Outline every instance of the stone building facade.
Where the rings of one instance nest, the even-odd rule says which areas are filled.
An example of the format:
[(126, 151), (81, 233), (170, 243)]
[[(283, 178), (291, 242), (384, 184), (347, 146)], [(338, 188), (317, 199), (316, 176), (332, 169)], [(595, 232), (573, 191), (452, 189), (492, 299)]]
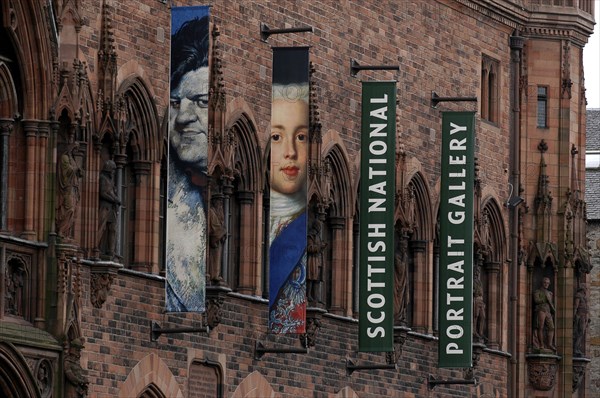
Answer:
[(590, 280), (589, 284), (590, 298), (589, 354), (590, 362), (589, 371), (591, 387), (596, 389), (600, 387), (600, 251), (600, 149), (600, 109), (587, 109), (586, 128), (587, 132), (586, 143), (586, 195), (588, 227), (587, 231), (593, 268), (590, 273)]
[[(224, 204), (227, 233), (221, 263), (223, 282), (207, 288), (207, 313), (170, 314), (164, 313), (164, 231), (169, 59), (170, 7), (197, 4), (190, 0), (11, 0), (0, 3), (0, 130), (0, 395), (11, 397), (196, 397), (205, 396), (468, 397), (592, 397), (587, 329), (574, 327), (588, 311), (591, 260), (587, 248), (584, 192), (585, 92), (582, 50), (593, 28), (593, 0), (495, 0), (266, 2), (221, 0), (211, 4), (209, 195)], [(322, 304), (308, 310), (308, 331), (305, 335), (279, 336), (267, 332), (266, 225), (268, 218), (267, 178), (272, 46), (310, 46), (311, 76), (309, 212), (323, 222), (323, 238), (327, 241), (321, 282)], [(357, 264), (361, 80), (398, 80), (395, 233), (398, 245), (407, 248), (406, 310), (396, 319), (394, 353), (357, 353)], [(471, 369), (437, 368), (438, 317), (437, 310), (438, 220), (440, 173), (441, 112), (448, 110), (476, 111), (475, 260), (482, 311)], [(546, 277), (551, 296), (546, 327), (536, 327), (543, 311), (533, 301)], [(261, 30), (311, 26), (313, 31), (261, 36)], [(352, 59), (361, 65), (398, 65), (400, 70), (351, 70)], [(432, 101), (432, 91), (441, 97), (477, 98), (477, 101)], [(115, 195), (111, 206), (103, 206), (107, 190)]]

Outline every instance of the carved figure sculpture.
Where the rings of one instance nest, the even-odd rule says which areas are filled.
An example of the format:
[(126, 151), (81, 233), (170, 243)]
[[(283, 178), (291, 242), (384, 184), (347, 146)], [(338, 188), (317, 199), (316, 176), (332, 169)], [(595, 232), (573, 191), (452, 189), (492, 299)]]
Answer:
[(111, 259), (114, 258), (116, 247), (116, 235), (119, 207), (121, 203), (117, 194), (117, 190), (114, 181), (114, 175), (116, 168), (115, 163), (111, 160), (107, 160), (104, 164), (100, 177), (100, 197), (99, 220), (99, 228), (98, 232), (99, 240), (99, 248), (102, 254)]
[(486, 316), (485, 309), (486, 311), (486, 306), (483, 295), (483, 285), (481, 279), (481, 269), (479, 265), (474, 266), (473, 289), (473, 334), (475, 338), (482, 342), (485, 339), (484, 334)]
[(542, 349), (549, 349), (556, 352), (556, 348), (554, 344), (554, 334), (555, 328), (553, 314), (555, 314), (555, 308), (553, 302), (553, 293), (548, 289), (550, 285), (550, 280), (547, 276), (542, 279), (542, 286), (534, 292), (534, 302), (535, 306), (534, 311), (535, 315), (535, 319), (533, 344), (535, 348)]
[(395, 254), (395, 260), (394, 285), (395, 289), (394, 300), (394, 319), (396, 324), (406, 325), (407, 323), (406, 311), (408, 303), (408, 239), (405, 237), (400, 238), (399, 247)]
[(224, 213), (222, 201), (219, 199), (214, 200), (209, 212), (209, 267), (207, 275), (207, 279), (214, 285), (219, 285), (223, 284), (223, 279), (221, 275), (221, 269), (223, 245), (226, 239), (227, 230), (225, 226)]
[(581, 357), (585, 356), (585, 351), (586, 333), (589, 321), (589, 310), (587, 300), (586, 289), (582, 287), (578, 288), (575, 296), (574, 313), (574, 318), (573, 339), (574, 345), (573, 349), (575, 357)]
[(328, 244), (322, 240), (321, 234), (322, 224), (320, 220), (316, 219), (309, 233), (307, 243), (308, 262), (307, 283), (307, 298), (309, 303), (322, 302), (320, 287), (322, 267), (323, 265), (323, 252)]
[(64, 360), (64, 371), (67, 382), (65, 386), (65, 398), (82, 398), (87, 396), (89, 382), (85, 372), (80, 363), (81, 352), (83, 345), (80, 339), (76, 338), (71, 341), (70, 344), (69, 350)]
[(80, 200), (80, 180), (83, 174), (81, 169), (74, 156), (78, 148), (78, 144), (74, 143), (69, 145), (67, 149), (62, 155), (58, 164), (57, 176), (58, 186), (58, 197), (56, 221), (56, 230), (58, 235), (64, 238), (72, 238), (75, 216)]

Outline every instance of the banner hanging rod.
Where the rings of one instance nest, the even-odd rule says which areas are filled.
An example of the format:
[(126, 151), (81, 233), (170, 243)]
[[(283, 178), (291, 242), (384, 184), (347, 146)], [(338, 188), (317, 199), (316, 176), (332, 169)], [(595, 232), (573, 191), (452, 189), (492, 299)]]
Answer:
[(292, 33), (309, 32), (313, 32), (313, 26), (297, 27), (291, 28), (271, 29), (264, 23), (260, 23), (260, 32), (261, 40), (266, 42), (270, 35), (277, 34)]
[(431, 103), (432, 108), (436, 108), (439, 102), (477, 102), (478, 100), (477, 96), (471, 97), (441, 97), (434, 91), (432, 91), (431, 98)]
[(400, 70), (400, 69), (399, 65), (360, 65), (355, 59), (351, 59), (351, 74), (354, 78), (358, 72), (362, 70)]

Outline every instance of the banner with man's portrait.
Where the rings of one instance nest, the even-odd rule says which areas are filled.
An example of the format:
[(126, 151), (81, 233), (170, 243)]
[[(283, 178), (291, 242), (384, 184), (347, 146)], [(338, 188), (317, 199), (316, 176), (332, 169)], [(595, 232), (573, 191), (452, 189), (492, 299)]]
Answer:
[(309, 53), (307, 47), (273, 48), (273, 72), (270, 153), (271, 161), (270, 166), (269, 295), (269, 330), (273, 333), (304, 333), (306, 316), (307, 242), (307, 187), (309, 132)]
[(195, 6), (191, 7), (173, 7), (171, 13), (171, 46), (168, 157), (168, 174), (166, 214), (166, 312), (205, 312), (205, 302), (207, 233), (207, 196), (209, 73), (209, 6)]

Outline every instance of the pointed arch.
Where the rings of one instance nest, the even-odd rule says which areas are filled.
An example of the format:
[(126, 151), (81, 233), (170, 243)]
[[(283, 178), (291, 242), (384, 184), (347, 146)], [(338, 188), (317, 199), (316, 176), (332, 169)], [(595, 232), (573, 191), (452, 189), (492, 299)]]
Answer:
[(150, 383), (138, 397), (141, 398), (167, 398), (162, 392), (154, 383)]
[(332, 183), (330, 189), (329, 196), (332, 200), (329, 211), (332, 217), (342, 217), (347, 218), (352, 214), (351, 210), (352, 208), (351, 181), (347, 159), (340, 145), (336, 144), (326, 153), (325, 162), (330, 164), (332, 175)]
[(352, 183), (347, 152), (339, 134), (335, 131), (329, 130), (324, 137), (322, 145), (324, 164), (331, 176), (330, 185), (324, 184), (329, 191), (322, 194), (329, 199), (329, 206), (327, 211), (323, 233), (323, 240), (329, 243), (324, 251), (324, 261), (321, 278), (325, 293), (321, 295), (329, 311), (343, 315), (351, 315), (353, 311), (353, 283), (355, 279), (353, 257), (353, 227), (354, 205)]
[(0, 118), (5, 119), (12, 119), (18, 113), (18, 102), (19, 104), (15, 83), (8, 65), (4, 61), (0, 61)]
[(256, 127), (247, 113), (241, 113), (238, 117), (227, 130), (232, 132), (236, 143), (233, 168), (236, 179), (238, 179), (239, 189), (247, 191), (258, 191), (264, 186), (265, 175), (262, 171), (262, 159)]
[(133, 75), (123, 81), (117, 93), (123, 112), (124, 119), (119, 122), (120, 151), (126, 161), (122, 169), (121, 188), (121, 255), (129, 267), (142, 272), (157, 271), (159, 262), (152, 233), (160, 229), (159, 221), (160, 215), (153, 203), (160, 197), (160, 183), (151, 177), (160, 165), (162, 152), (161, 152), (159, 123), (156, 106), (152, 98), (152, 94), (145, 82), (138, 75)]
[(122, 96), (124, 100), (126, 121), (125, 122), (124, 138), (131, 148), (133, 158), (128, 160), (136, 160), (156, 162), (160, 161), (159, 139), (159, 124), (156, 106), (152, 98), (151, 93), (144, 81), (140, 78), (136, 76), (131, 76), (123, 82), (118, 92), (118, 96)]
[(248, 294), (262, 294), (262, 280), (265, 273), (265, 266), (261, 263), (264, 233), (267, 229), (264, 224), (265, 217), (263, 209), (263, 191), (266, 180), (266, 175), (256, 127), (251, 116), (245, 111), (244, 103), (234, 102), (242, 107), (228, 116), (232, 118), (225, 136), (232, 136), (235, 143), (233, 158), (233, 165), (224, 165), (233, 170), (233, 191), (229, 199), (228, 229), (229, 233), (226, 250), (227, 278), (232, 288), (237, 291)]
[(408, 185), (414, 193), (415, 197), (415, 216), (414, 220), (415, 224), (415, 235), (413, 239), (424, 240), (432, 240), (434, 236), (433, 231), (434, 227), (433, 212), (430, 192), (425, 178), (421, 172), (417, 171), (410, 178)]
[(160, 394), (165, 397), (180, 398), (184, 397), (174, 376), (162, 359), (152, 352), (138, 362), (130, 372), (126, 379), (119, 389), (119, 398), (141, 397), (144, 392), (152, 391), (156, 397), (160, 397)]
[(488, 198), (484, 200), (482, 208), (487, 214), (489, 225), (489, 239), (487, 243), (490, 248), (490, 261), (502, 262), (505, 260), (506, 246), (507, 239), (505, 229), (505, 223), (502, 214), (501, 206), (495, 198)]
[(396, 242), (406, 238), (408, 242), (404, 244), (408, 249), (406, 284), (407, 293), (399, 292), (407, 297), (405, 320), (409, 326), (419, 331), (426, 332), (432, 330), (435, 296), (429, 292), (435, 292), (434, 285), (436, 283), (433, 262), (434, 257), (433, 253), (434, 231), (435, 226), (430, 193), (426, 180), (420, 169), (412, 170), (413, 175), (408, 175), (406, 187), (399, 187), (403, 201), (400, 213), (401, 217), (400, 222), (404, 230), (396, 228), (396, 233), (402, 235), (397, 237)]
[[(484, 258), (480, 259), (479, 264), (473, 264), (478, 268), (479, 277), (481, 282), (483, 303), (485, 303), (483, 319), (481, 315), (474, 314), (481, 323), (480, 330), (474, 330), (487, 339), (486, 346), (495, 349), (500, 349), (503, 337), (502, 316), (504, 298), (508, 295), (503, 269), (506, 261), (507, 248), (506, 244), (507, 240), (501, 206), (495, 197), (491, 196), (483, 199), (480, 224), (478, 233), (480, 242), (478, 244), (485, 252)], [(476, 254), (477, 259), (481, 254)]]
[(353, 179), (351, 173), (348, 154), (343, 142), (338, 132), (330, 129), (323, 138), (323, 150), (325, 162), (330, 164), (332, 175), (332, 183), (330, 189), (329, 196), (333, 202), (330, 209), (330, 214), (339, 217), (352, 217), (354, 210), (354, 191), (352, 183)]
[(17, 84), (23, 94), (21, 98), (19, 113), (22, 113), (23, 119), (46, 120), (49, 114), (49, 108), (53, 101), (52, 69), (53, 59), (57, 55), (57, 40), (56, 33), (49, 23), (49, 19), (44, 16), (45, 8), (39, 6), (37, 1), (11, 2), (12, 8), (7, 4), (1, 7), (2, 26), (9, 27), (5, 30), (15, 50), (15, 70), (20, 78)]
[[(9, 135), (15, 124), (14, 118), (18, 111), (18, 98), (14, 80), (8, 66), (4, 61), (0, 61), (0, 153), (6, 154), (10, 154)], [(9, 199), (8, 190), (8, 178), (4, 177), (9, 175), (9, 156), (2, 156), (0, 163), (0, 194), (0, 230), (6, 230), (8, 219), (8, 203)], [(3, 39), (4, 34), (0, 32), (0, 40)]]
[(8, 398), (18, 398), (23, 397), (40, 398), (41, 396), (39, 389), (30, 369), (27, 364), (25, 359), (12, 344), (5, 342), (0, 342), (0, 396)]
[(258, 371), (254, 371), (243, 380), (231, 396), (231, 398), (253, 398), (257, 397), (266, 398), (273, 398), (277, 395), (267, 380)]

